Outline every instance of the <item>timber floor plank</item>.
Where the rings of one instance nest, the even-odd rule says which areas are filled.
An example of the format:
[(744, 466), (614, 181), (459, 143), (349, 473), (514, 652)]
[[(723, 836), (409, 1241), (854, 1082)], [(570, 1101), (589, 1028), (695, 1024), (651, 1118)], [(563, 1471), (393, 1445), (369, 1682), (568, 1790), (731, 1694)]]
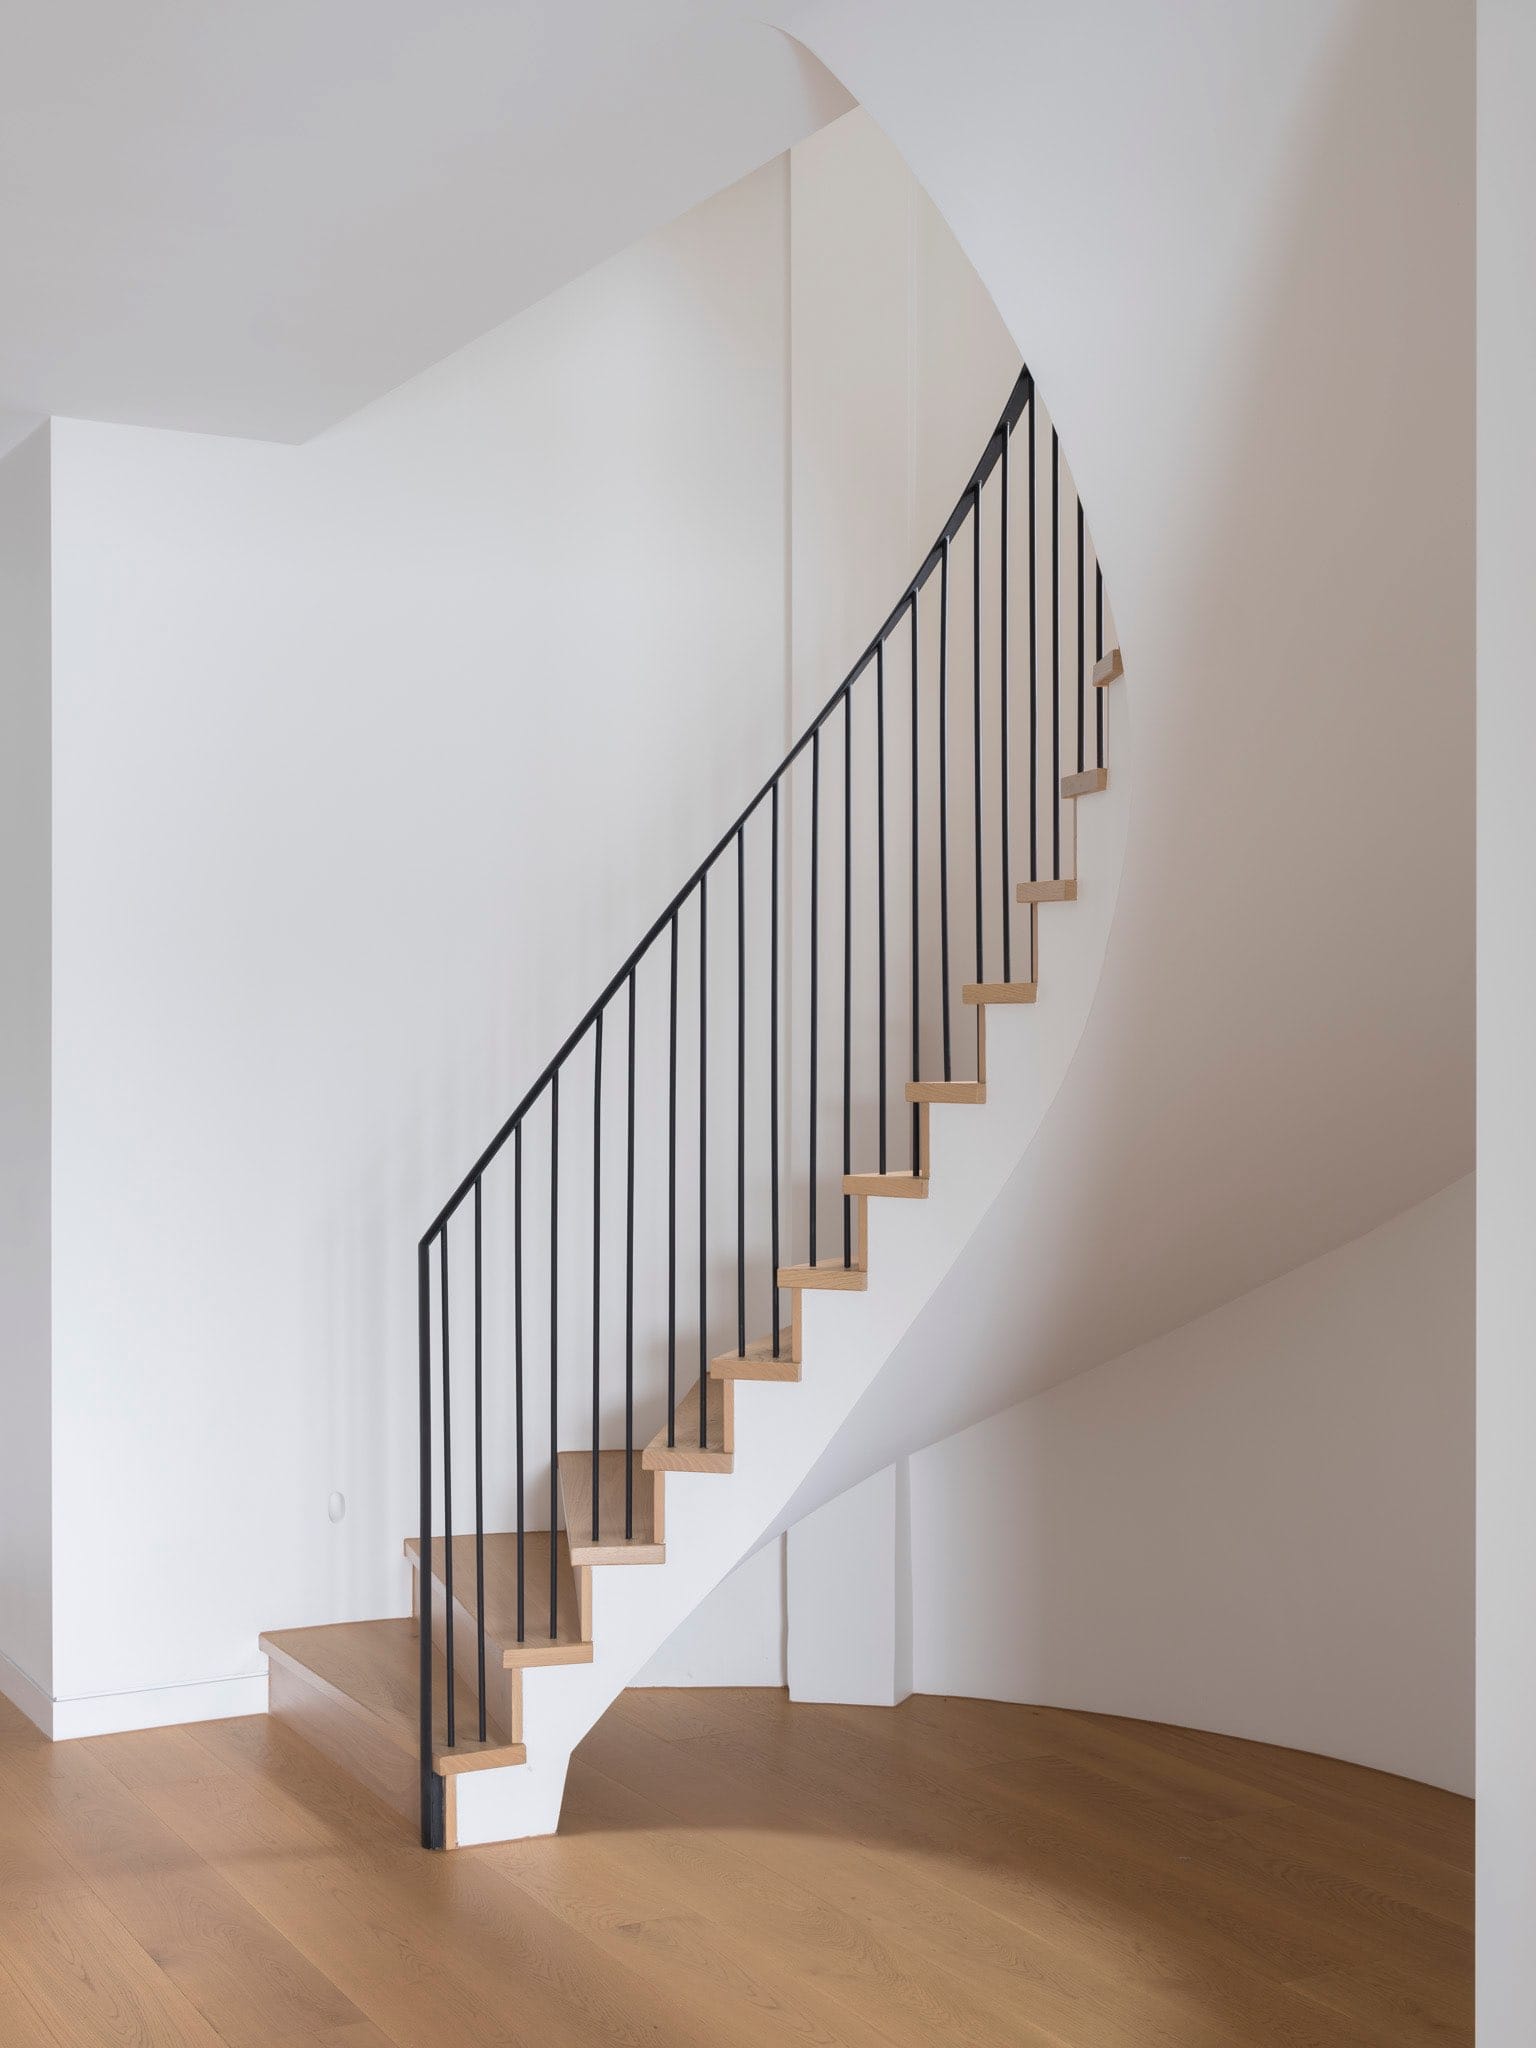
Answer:
[(91, 1887), (122, 1926), (230, 2048), (264, 2048), (287, 2040), (344, 2041), (354, 2048), (387, 2048), (388, 2040), (216, 1873), (160, 1822), (92, 1750), (110, 1749), (112, 1738), (96, 1744), (53, 1745), (38, 1769), (8, 1772), (0, 1759), (0, 1788), (77, 1871), (89, 1871)]
[(896, 1710), (796, 1706), (769, 1690), (624, 1693), (573, 1757), (560, 1835), (433, 1857), (418, 1849), (411, 1827), (278, 1723), (264, 1717), (50, 1745), (0, 1701), (0, 2039), (19, 2048), (183, 2048), (502, 2048), (535, 2041), (559, 2048), (1125, 2048), (1465, 2048), (1470, 2042), (1470, 1802), (1338, 1762), (1153, 1724), (988, 1702), (915, 1698)]

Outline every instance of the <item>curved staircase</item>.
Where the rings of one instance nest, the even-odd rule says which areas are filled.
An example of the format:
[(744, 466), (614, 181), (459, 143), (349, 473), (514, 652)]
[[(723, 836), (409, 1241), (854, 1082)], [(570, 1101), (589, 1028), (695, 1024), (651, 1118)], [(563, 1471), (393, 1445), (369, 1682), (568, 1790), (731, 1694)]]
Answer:
[(1103, 957), (1123, 853), (1126, 806), (1121, 668), (1082, 511), (1026, 369), (939, 539), (853, 671), (627, 960), (460, 1184), (418, 1246), (421, 1446), (418, 1532), (405, 1541), (412, 1615), (267, 1634), (272, 1711), (419, 1825), (427, 1847), (553, 1831), (571, 1749), (668, 1635), (774, 1522), (955, 1258), (1027, 1146), (1078, 1045)]

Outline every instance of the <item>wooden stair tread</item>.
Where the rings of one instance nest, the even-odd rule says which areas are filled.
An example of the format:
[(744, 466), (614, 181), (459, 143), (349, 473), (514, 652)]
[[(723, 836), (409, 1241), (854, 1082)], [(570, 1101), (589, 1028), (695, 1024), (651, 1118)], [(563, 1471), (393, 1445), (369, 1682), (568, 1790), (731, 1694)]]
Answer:
[(1016, 901), (1021, 904), (1031, 904), (1077, 900), (1078, 885), (1076, 878), (1049, 878), (1042, 880), (1020, 881), (1016, 886)]
[(822, 1291), (866, 1291), (868, 1284), (868, 1272), (866, 1267), (858, 1263), (848, 1264), (840, 1257), (814, 1263), (779, 1267), (777, 1276), (778, 1286), (788, 1289), (808, 1289)]
[(1120, 678), (1124, 674), (1120, 647), (1118, 646), (1107, 651), (1095, 664), (1092, 674), (1092, 681), (1095, 687), (1103, 688)]
[[(523, 1634), (519, 1641), (517, 1622), (517, 1538), (515, 1532), (488, 1532), (485, 1537), (485, 1622), (488, 1650), (508, 1669), (592, 1661), (592, 1646), (582, 1630), (584, 1601), (563, 1531), (558, 1535), (556, 1633), (550, 1633), (550, 1536), (548, 1530), (527, 1530), (524, 1539)], [(453, 1546), (454, 1601), (475, 1626), (477, 1621), (475, 1540), (473, 1535), (455, 1535)], [(444, 1548), (442, 1538), (435, 1537), (430, 1548), (436, 1599), (443, 1597)], [(415, 1564), (420, 1550), (417, 1538), (408, 1538), (404, 1546), (406, 1557)]]
[[(592, 1534), (593, 1474), (590, 1450), (560, 1451), (557, 1459), (562, 1510), (569, 1554), (575, 1567), (616, 1564), (659, 1564), (665, 1561), (659, 1484), (655, 1474), (642, 1465), (642, 1452), (599, 1451), (598, 1536)], [(631, 1470), (632, 1536), (626, 1536), (626, 1467)]]
[(1063, 777), (1061, 784), (1061, 793), (1064, 798), (1075, 798), (1088, 794), (1101, 792), (1108, 788), (1108, 769), (1104, 767), (1094, 767)]
[[(361, 1733), (386, 1739), (414, 1757), (419, 1751), (419, 1633), (415, 1622), (408, 1617), (276, 1631), (259, 1638), (267, 1656), (285, 1659), (311, 1685), (322, 1690), (357, 1717)], [(455, 1668), (455, 1744), (449, 1749), (446, 1730), (447, 1664), (442, 1652), (434, 1647), (434, 1768), (443, 1773), (524, 1763), (525, 1745), (506, 1741), (495, 1731), (484, 1744), (477, 1739), (478, 1711), (474, 1673)]]
[(926, 1199), (929, 1191), (928, 1175), (905, 1170), (894, 1172), (872, 1172), (852, 1173), (844, 1176), (843, 1190), (846, 1195), (867, 1198)]
[(951, 1104), (984, 1104), (986, 1100), (986, 1085), (984, 1081), (921, 1081), (906, 1083), (905, 1092), (908, 1103)]
[(729, 1380), (752, 1380), (778, 1382), (799, 1381), (802, 1356), (802, 1295), (794, 1291), (789, 1297), (789, 1312), (787, 1320), (780, 1309), (778, 1356), (774, 1355), (772, 1334), (749, 1341), (744, 1356), (732, 1350), (711, 1361), (710, 1374)]
[(706, 1443), (699, 1443), (700, 1387), (696, 1381), (680, 1399), (675, 1414), (674, 1442), (670, 1444), (665, 1424), (641, 1454), (646, 1469), (655, 1472), (678, 1471), (687, 1472), (730, 1473), (734, 1465), (734, 1382), (710, 1375)]
[(962, 988), (962, 1001), (971, 1006), (1030, 1004), (1036, 1000), (1036, 985), (1032, 982), (965, 983)]
[(750, 1340), (744, 1353), (728, 1352), (712, 1360), (710, 1366), (711, 1376), (731, 1380), (798, 1381), (800, 1377), (800, 1361), (797, 1348), (793, 1347), (789, 1327), (781, 1329), (778, 1356), (774, 1354), (772, 1336)]

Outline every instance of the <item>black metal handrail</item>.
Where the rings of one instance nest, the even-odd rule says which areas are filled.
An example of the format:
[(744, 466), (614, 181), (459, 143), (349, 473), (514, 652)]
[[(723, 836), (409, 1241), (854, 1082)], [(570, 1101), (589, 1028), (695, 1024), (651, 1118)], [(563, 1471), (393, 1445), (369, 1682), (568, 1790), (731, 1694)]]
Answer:
[[(910, 1013), (911, 1080), (922, 1080), (924, 907), (922, 772), (925, 708), (937, 726), (938, 1004), (944, 1079), (952, 1078), (950, 897), (952, 549), (970, 531), (970, 729), (972, 762), (962, 794), (971, 811), (969, 885), (974, 915), (974, 980), (986, 980), (986, 841), (995, 836), (1003, 981), (1011, 981), (1015, 778), (1010, 703), (1010, 438), (1028, 417), (1028, 875), (1038, 880), (1041, 850), (1036, 404), (1031, 372), (1023, 368), (954, 509), (880, 629), (762, 786), (660, 911), (454, 1189), (418, 1243), (420, 1526), (419, 1581), (423, 1841), (442, 1841), (442, 1777), (434, 1770), (434, 1396), (442, 1424), (443, 1738), (450, 1749), (458, 1738), (453, 1610), (453, 1352), (451, 1347), (449, 1225), (472, 1201), (475, 1739), (485, 1742), (487, 1727), (484, 1193), (487, 1173), (513, 1144), (512, 1351), (515, 1401), (516, 1637), (526, 1641), (524, 1132), (531, 1114), (548, 1100), (549, 1635), (556, 1638), (560, 1596), (558, 1521), (561, 1077), (590, 1038), (592, 1129), (591, 1432), (592, 1541), (599, 1537), (605, 1137), (604, 1024), (612, 1005), (625, 1002), (623, 1064), (625, 1537), (633, 1537), (638, 975), (653, 948), (666, 936), (667, 975), (667, 1444), (676, 1445), (678, 1320), (679, 1011), (680, 914), (698, 904), (698, 1445), (709, 1443), (710, 1412), (709, 877), (735, 851), (735, 1351), (745, 1357), (748, 1343), (748, 836), (766, 807), (769, 831), (767, 1100), (770, 1166), (769, 1252), (772, 1355), (781, 1348), (781, 795), (807, 756), (810, 773), (805, 1211), (808, 1261), (817, 1263), (821, 1093), (828, 1070), (820, 1063), (823, 752), (841, 753), (841, 1263), (852, 1264), (852, 1204), (842, 1180), (853, 1168), (855, 974), (855, 696), (861, 678), (873, 674), (878, 1170), (887, 1172), (889, 1032), (887, 650), (901, 637), (910, 674)], [(1060, 444), (1052, 427), (1049, 574), (1051, 583), (1051, 875), (1061, 876)], [(1076, 692), (1074, 735), (1079, 770), (1087, 746), (1084, 515), (1076, 501)], [(937, 694), (930, 707), (922, 679), (920, 600), (932, 577), (939, 576)], [(995, 749), (985, 719), (988, 579), (996, 583), (998, 669)], [(983, 560), (984, 503), (998, 506), (996, 563)], [(1095, 559), (1095, 653), (1103, 653), (1102, 577)], [(437, 1372), (433, 1372), (432, 1248), (438, 1264)], [(919, 1171), (920, 1108), (910, 1114), (910, 1170)], [(1095, 757), (1103, 764), (1102, 695), (1095, 690)], [(989, 802), (988, 751), (994, 755), (997, 801)]]

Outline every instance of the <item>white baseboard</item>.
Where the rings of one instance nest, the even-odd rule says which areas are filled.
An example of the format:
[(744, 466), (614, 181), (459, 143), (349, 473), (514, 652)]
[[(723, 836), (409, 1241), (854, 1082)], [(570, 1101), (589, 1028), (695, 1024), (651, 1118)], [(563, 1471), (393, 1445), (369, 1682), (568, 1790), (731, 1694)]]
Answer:
[(0, 1693), (48, 1735), (52, 1735), (54, 1704), (51, 1695), (9, 1658), (0, 1652)]
[(51, 1726), (39, 1721), (56, 1741), (266, 1713), (268, 1702), (268, 1680), (264, 1672), (130, 1691), (51, 1701)]

